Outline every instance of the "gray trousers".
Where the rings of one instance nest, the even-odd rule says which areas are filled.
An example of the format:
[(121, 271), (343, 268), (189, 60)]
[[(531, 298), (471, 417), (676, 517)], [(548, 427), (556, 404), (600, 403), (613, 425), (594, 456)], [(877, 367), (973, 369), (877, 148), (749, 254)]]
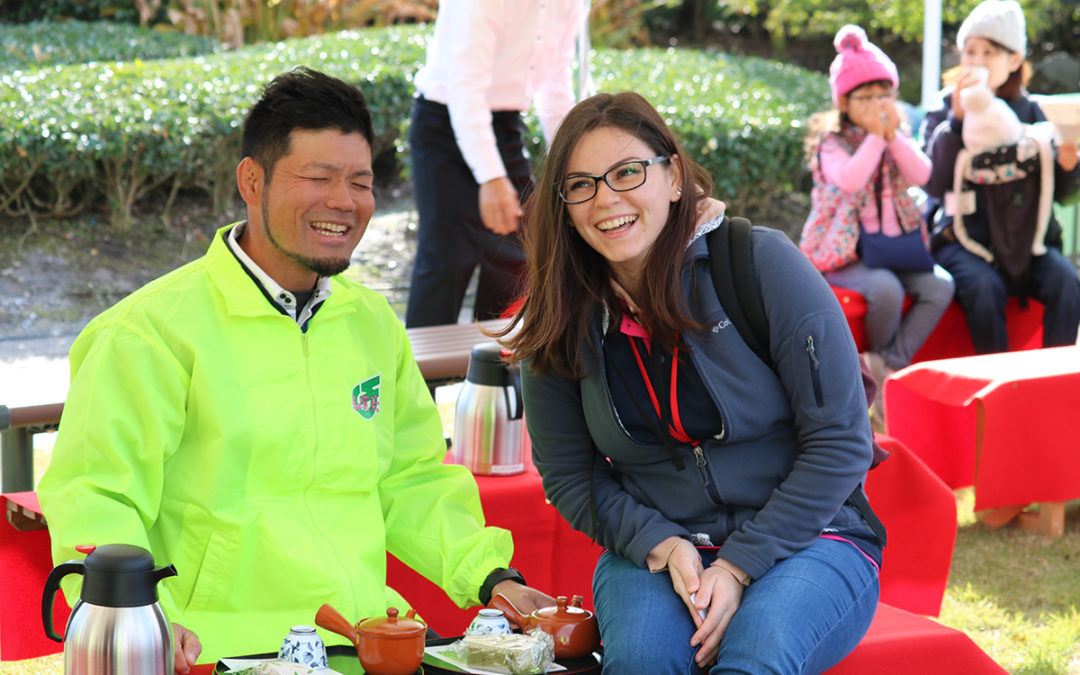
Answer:
[[(824, 274), (829, 284), (856, 291), (866, 299), (867, 305), (865, 328), (870, 351), (880, 354), (889, 368), (896, 370), (906, 367), (932, 331), (952, 300), (954, 292), (954, 283), (951, 275), (940, 266), (935, 266), (932, 272), (895, 272), (887, 269), (866, 267), (860, 260), (847, 266)], [(905, 316), (903, 308), (906, 293), (912, 296), (913, 304)]]

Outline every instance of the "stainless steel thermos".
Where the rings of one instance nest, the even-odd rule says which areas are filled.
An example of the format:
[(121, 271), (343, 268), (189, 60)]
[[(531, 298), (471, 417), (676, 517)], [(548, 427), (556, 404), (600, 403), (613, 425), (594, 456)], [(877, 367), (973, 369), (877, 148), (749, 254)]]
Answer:
[(524, 427), (520, 372), (516, 366), (510, 367), (503, 361), (499, 345), (492, 342), (477, 345), (472, 349), (466, 379), (457, 398), (453, 441), (451, 449), (453, 462), (467, 467), (475, 474), (494, 474), (503, 475), (519, 473), (524, 470), (524, 447), (527, 437)]
[[(174, 566), (155, 567), (152, 555), (143, 548), (124, 544), (113, 544), (96, 547), (79, 547), (80, 551), (88, 554), (85, 560), (70, 560), (55, 567), (47, 579), (42, 600), (42, 615), (46, 633), (51, 639), (64, 642), (64, 675), (118, 675), (122, 674), (169, 675), (173, 674), (173, 648), (170, 623), (158, 604), (157, 583), (163, 579), (177, 574)], [(52, 625), (53, 600), (63, 577), (73, 573), (83, 575), (81, 595), (72, 612), (63, 638), (56, 634)]]

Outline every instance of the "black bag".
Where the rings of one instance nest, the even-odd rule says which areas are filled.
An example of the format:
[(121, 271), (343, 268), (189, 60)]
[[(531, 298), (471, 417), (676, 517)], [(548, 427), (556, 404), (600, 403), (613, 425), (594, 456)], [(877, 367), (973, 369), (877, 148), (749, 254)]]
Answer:
[[(872, 268), (883, 268), (895, 271), (911, 271), (924, 272), (933, 270), (934, 261), (922, 238), (921, 227), (895, 236), (888, 236), (882, 232), (870, 233), (860, 226), (860, 234), (857, 246), (857, 251), (863, 264)], [(875, 182), (874, 191), (877, 208), (879, 225), (881, 221), (882, 201), (881, 173), (879, 173)]]
[[(770, 330), (753, 264), (752, 227), (749, 220), (739, 217), (724, 217), (719, 226), (706, 235), (713, 281), (718, 297), (730, 320), (745, 343), (770, 369), (776, 370), (769, 351)], [(886, 529), (872, 509), (860, 482), (845, 501), (859, 511), (868, 525), (884, 546), (886, 542)], [(862, 375), (867, 394), (867, 406), (873, 401), (876, 387), (865, 362), (861, 362)], [(890, 455), (874, 441), (871, 470)]]
[(934, 261), (923, 240), (921, 232), (917, 229), (897, 236), (888, 236), (881, 232), (870, 233), (861, 228), (858, 246), (860, 259), (867, 267), (889, 269), (895, 271), (929, 271), (933, 269)]

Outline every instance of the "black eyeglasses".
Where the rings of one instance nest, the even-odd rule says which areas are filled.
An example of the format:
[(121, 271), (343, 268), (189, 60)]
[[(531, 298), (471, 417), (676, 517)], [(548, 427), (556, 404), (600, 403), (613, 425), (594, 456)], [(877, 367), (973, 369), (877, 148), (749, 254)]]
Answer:
[(648, 159), (627, 161), (611, 168), (602, 175), (575, 174), (566, 178), (558, 188), (560, 198), (568, 205), (579, 204), (590, 200), (596, 195), (599, 181), (605, 182), (613, 191), (623, 192), (635, 189), (644, 184), (647, 176), (646, 167), (670, 161), (670, 156), (658, 156)]

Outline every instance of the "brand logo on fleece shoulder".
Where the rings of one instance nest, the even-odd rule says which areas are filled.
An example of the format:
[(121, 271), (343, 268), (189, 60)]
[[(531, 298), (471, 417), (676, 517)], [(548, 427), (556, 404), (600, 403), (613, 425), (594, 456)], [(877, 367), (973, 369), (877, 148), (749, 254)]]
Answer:
[(380, 411), (380, 396), (379, 389), (381, 382), (381, 376), (377, 374), (358, 384), (352, 391), (352, 408), (365, 419), (371, 419)]

